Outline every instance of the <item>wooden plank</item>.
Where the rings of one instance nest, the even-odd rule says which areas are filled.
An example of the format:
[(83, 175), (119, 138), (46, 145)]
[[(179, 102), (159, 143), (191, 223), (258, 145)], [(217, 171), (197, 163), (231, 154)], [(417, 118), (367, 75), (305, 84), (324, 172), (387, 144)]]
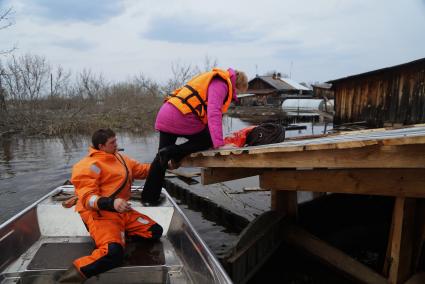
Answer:
[(413, 261), (414, 268), (415, 270), (420, 268), (420, 257), (425, 245), (425, 200), (423, 199), (417, 199), (416, 210), (415, 215), (417, 230), (416, 232), (415, 245), (416, 250), (414, 250)]
[(293, 191), (328, 192), (392, 196), (415, 197), (425, 197), (425, 169), (344, 169), (336, 170), (315, 169), (311, 170), (280, 170), (263, 172), (259, 187), (276, 190), (289, 190)]
[(390, 269), (392, 261), (391, 256), (391, 252), (393, 240), (394, 232), (394, 210), (393, 212), (393, 216), (389, 232), (388, 242), (387, 244), (386, 255), (385, 257), (382, 271), (384, 276), (387, 277), (389, 276)]
[(390, 256), (390, 265), (389, 276), (388, 280), (390, 284), (397, 284), (398, 282), (399, 274), (398, 276), (400, 261), (400, 250), (401, 246), (402, 230), (404, 214), (404, 210), (405, 198), (401, 197), (396, 198), (393, 214), (393, 227), (392, 231), (390, 251), (389, 258)]
[(403, 283), (411, 277), (413, 273), (414, 259), (414, 250), (417, 249), (415, 241), (414, 243), (415, 233), (415, 225), (416, 199), (410, 198), (406, 198), (405, 200), (404, 215), (402, 231), (401, 248), (400, 254), (399, 265), (398, 279), (398, 283)]
[(267, 153), (284, 152), (292, 152), (314, 150), (341, 149), (363, 147), (373, 145), (394, 145), (417, 144), (425, 144), (425, 127), (421, 126), (422, 127), (416, 127), (366, 133), (367, 134), (353, 134), (329, 136), (321, 138), (291, 141), (275, 144), (258, 146), (237, 148), (222, 150), (213, 150), (194, 153), (190, 157), (203, 156), (231, 155), (232, 154), (237, 155), (246, 153), (253, 154)]
[(247, 177), (254, 176), (261, 174), (264, 170), (257, 169), (235, 168), (203, 168), (201, 171), (201, 181), (203, 185), (213, 184), (215, 183), (238, 179)]
[(265, 189), (258, 187), (243, 187), (243, 191), (246, 192), (252, 192), (265, 191), (269, 191), (269, 189)]
[(287, 152), (254, 154), (245, 154), (207, 157), (203, 156), (191, 157), (186, 157), (183, 161), (183, 166), (201, 167), (254, 168), (425, 168), (425, 147), (422, 145), (410, 145), (388, 146), (372, 145), (372, 146), (350, 149), (335, 149), (319, 151)]
[(355, 260), (341, 251), (331, 246), (302, 229), (293, 225), (288, 225), (283, 228), (283, 237), (286, 242), (292, 245), (299, 247), (318, 259), (323, 263), (332, 267), (338, 270), (344, 274), (362, 283), (384, 284), (388, 283), (386, 279), (368, 267)]
[(184, 172), (180, 170), (168, 170), (166, 171), (176, 176), (179, 176), (187, 178), (191, 178), (196, 177), (201, 175), (201, 172)]
[(389, 283), (394, 284), (404, 283), (413, 273), (414, 257), (414, 220), (415, 216), (416, 200), (402, 197), (398, 197), (395, 201), (392, 223), (389, 240), (390, 240), (389, 246), (389, 250), (387, 250), (387, 258), (389, 266), (388, 281)]

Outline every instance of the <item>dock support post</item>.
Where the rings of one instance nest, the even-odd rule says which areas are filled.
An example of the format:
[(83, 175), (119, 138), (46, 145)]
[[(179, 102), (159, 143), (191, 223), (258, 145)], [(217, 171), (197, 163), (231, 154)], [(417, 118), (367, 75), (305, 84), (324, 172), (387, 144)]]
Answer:
[(298, 214), (298, 211), (297, 192), (295, 191), (275, 190), (271, 190), (271, 209), (280, 213), (281, 213), (286, 216), (296, 219)]
[(298, 206), (297, 191), (287, 190), (286, 191), (284, 187), (280, 188), (279, 183), (276, 184), (270, 181), (270, 177), (265, 173), (259, 174), (260, 182), (260, 188), (267, 189), (271, 191), (271, 210), (276, 211), (280, 213), (285, 216), (287, 216), (296, 220), (298, 215)]
[(413, 252), (414, 234), (413, 230), (414, 224), (415, 199), (413, 199), (402, 197), (396, 197), (394, 206), (392, 222), (388, 244), (387, 255), (386, 261), (384, 265), (384, 273), (388, 270), (388, 282), (391, 284), (396, 284), (403, 283), (411, 276), (413, 267), (412, 266)]

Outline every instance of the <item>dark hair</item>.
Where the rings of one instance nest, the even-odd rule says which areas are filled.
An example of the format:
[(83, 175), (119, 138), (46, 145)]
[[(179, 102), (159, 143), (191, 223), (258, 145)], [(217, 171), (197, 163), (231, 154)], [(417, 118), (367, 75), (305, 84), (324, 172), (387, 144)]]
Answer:
[(95, 149), (99, 150), (99, 145), (101, 144), (105, 144), (109, 138), (117, 136), (113, 130), (109, 129), (100, 129), (94, 132), (94, 133), (92, 136), (92, 144)]

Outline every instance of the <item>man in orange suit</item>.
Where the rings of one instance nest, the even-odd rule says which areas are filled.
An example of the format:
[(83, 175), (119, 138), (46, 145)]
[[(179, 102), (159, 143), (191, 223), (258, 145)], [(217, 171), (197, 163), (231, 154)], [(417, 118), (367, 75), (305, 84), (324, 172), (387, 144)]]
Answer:
[(71, 182), (75, 185), (75, 192), (78, 199), (76, 206), (76, 210), (80, 215), (96, 245), (96, 248), (91, 255), (82, 257), (75, 260), (72, 267), (65, 272), (59, 281), (60, 283), (81, 282), (88, 278), (116, 267), (122, 264), (124, 256), (125, 236), (132, 236), (145, 239), (159, 239), (163, 231), (162, 227), (149, 217), (132, 209), (129, 203), (131, 184), (134, 179), (145, 179), (149, 170), (149, 164), (142, 164), (128, 157), (117, 152), (117, 141), (114, 132), (110, 129), (99, 129), (92, 135), (92, 145), (87, 156), (73, 166)]

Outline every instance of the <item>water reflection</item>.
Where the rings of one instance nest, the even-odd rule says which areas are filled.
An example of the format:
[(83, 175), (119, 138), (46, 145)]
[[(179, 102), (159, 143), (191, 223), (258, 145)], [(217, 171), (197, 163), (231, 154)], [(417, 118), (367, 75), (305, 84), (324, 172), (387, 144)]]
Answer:
[(0, 158), (0, 179), (8, 178), (14, 176), (14, 173), (11, 166), (10, 161), (13, 160), (13, 156), (11, 148), (12, 142), (11, 144), (11, 140), (7, 139), (1, 141), (2, 150)]

